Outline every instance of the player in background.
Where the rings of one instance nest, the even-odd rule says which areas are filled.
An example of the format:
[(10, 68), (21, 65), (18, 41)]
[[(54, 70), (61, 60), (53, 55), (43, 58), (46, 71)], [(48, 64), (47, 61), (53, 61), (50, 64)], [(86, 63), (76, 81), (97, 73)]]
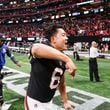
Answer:
[(1, 71), (2, 71), (3, 67), (5, 64), (5, 55), (6, 53), (9, 58), (10, 56), (10, 58), (16, 65), (20, 67), (21, 66), (19, 62), (16, 60), (14, 56), (11, 52), (6, 44), (5, 40), (5, 36), (1, 33), (0, 34), (0, 108), (4, 102), (3, 97), (3, 85), (2, 80), (4, 76)]

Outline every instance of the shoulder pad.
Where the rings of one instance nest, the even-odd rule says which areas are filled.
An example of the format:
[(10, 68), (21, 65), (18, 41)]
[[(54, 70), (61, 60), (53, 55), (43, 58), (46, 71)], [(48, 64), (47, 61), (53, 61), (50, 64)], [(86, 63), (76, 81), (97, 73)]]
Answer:
[(48, 40), (49, 39), (43, 38), (38, 38), (40, 39), (36, 39), (35, 43), (40, 43), (49, 45), (50, 44)]

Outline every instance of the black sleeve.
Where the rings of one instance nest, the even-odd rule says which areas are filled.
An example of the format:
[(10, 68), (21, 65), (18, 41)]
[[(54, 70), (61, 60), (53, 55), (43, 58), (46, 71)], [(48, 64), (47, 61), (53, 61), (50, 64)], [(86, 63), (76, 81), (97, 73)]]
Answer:
[(18, 61), (16, 60), (14, 56), (9, 49), (10, 48), (8, 48), (6, 53), (9, 58), (10, 56), (10, 58), (13, 62), (13, 63), (17, 64)]
[(6, 52), (7, 56), (10, 57), (11, 57), (11, 50), (10, 52), (9, 47)]

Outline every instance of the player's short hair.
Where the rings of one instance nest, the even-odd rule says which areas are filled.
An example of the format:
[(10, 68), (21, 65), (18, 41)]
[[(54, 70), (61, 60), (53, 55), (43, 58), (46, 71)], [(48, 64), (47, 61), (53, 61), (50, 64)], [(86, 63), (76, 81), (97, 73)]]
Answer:
[(57, 29), (62, 28), (64, 29), (63, 26), (59, 25), (54, 25), (52, 26), (48, 26), (50, 27), (46, 30), (45, 34), (45, 38), (49, 40), (47, 41), (51, 41), (51, 37), (55, 34), (57, 33)]

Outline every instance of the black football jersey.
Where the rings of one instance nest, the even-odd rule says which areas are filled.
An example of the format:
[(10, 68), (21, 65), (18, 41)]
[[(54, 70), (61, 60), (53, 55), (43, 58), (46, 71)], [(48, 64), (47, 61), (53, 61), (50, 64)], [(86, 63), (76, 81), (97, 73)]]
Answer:
[(65, 69), (65, 63), (61, 61), (49, 59), (39, 58), (34, 58), (32, 57), (30, 62), (31, 64), (31, 72), (27, 93), (27, 95), (34, 99), (38, 100), (42, 102), (49, 102), (53, 97), (60, 81), (60, 80), (64, 73)]

